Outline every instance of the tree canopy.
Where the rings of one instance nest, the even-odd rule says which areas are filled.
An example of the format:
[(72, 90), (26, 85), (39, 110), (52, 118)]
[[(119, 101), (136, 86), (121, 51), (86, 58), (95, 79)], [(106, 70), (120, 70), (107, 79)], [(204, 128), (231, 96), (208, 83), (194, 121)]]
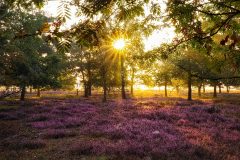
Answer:
[[(238, 34), (240, 29), (240, 5), (238, 0), (223, 0), (219, 1), (205, 0), (166, 0), (161, 2), (152, 0), (108, 0), (60, 1), (58, 17), (47, 17), (38, 9), (44, 6), (45, 1), (39, 0), (30, 0), (26, 1), (16, 0), (0, 2), (0, 25), (1, 58), (0, 62), (1, 70), (0, 84), (8, 86), (15, 85), (23, 89), (27, 86), (42, 87), (56, 87), (67, 86), (67, 83), (73, 83), (74, 76), (80, 77), (83, 85), (85, 96), (90, 96), (93, 88), (103, 87), (105, 101), (107, 92), (122, 88), (122, 93), (129, 85), (132, 95), (134, 83), (139, 82), (149, 85), (165, 85), (165, 93), (167, 97), (167, 85), (176, 85), (179, 89), (179, 84), (188, 86), (188, 99), (191, 99), (192, 85), (201, 88), (204, 84), (209, 84), (215, 87), (222, 84), (235, 86), (239, 85), (240, 35)], [(171, 43), (163, 44), (159, 43), (159, 47), (145, 52), (143, 40), (154, 32), (170, 26), (174, 27), (176, 35)], [(71, 10), (73, 6), (77, 9), (76, 16), (83, 18), (70, 28), (63, 29), (62, 25), (71, 19)], [(113, 41), (122, 38), (127, 42), (123, 51), (118, 51), (112, 46)]]

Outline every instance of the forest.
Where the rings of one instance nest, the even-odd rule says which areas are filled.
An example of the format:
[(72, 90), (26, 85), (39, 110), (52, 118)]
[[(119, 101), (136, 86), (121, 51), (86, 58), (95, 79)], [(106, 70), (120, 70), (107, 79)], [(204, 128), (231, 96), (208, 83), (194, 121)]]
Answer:
[(240, 160), (240, 0), (0, 0), (0, 160), (103, 160)]

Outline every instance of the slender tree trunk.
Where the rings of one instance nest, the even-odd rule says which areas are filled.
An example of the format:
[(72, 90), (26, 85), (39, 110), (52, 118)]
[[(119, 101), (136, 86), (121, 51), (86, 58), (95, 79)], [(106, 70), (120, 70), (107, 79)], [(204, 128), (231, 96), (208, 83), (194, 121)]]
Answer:
[(203, 83), (202, 85), (203, 89), (203, 93), (207, 92), (205, 90), (205, 84)]
[(90, 81), (87, 88), (88, 88), (88, 95), (91, 96), (92, 94), (92, 83)]
[(201, 97), (201, 89), (202, 85), (198, 85), (198, 97)]
[(228, 94), (230, 92), (230, 88), (227, 84), (226, 89), (227, 87), (227, 92)]
[(164, 85), (165, 97), (169, 96), (167, 94), (167, 82), (166, 79)]
[(121, 65), (121, 89), (122, 99), (126, 99), (125, 86), (125, 79), (124, 64), (124, 58), (122, 54), (121, 55), (121, 63), (120, 61)]
[(87, 86), (86, 82), (84, 82), (84, 97), (88, 97), (88, 90), (89, 92), (88, 88), (88, 84)]
[(81, 71), (83, 79), (84, 95), (84, 97), (88, 97), (88, 90), (87, 83), (85, 79), (85, 75), (83, 71)]
[(113, 88), (109, 86), (108, 88), (107, 86), (107, 94), (110, 94), (113, 89)]
[(92, 94), (92, 74), (90, 69), (90, 65), (88, 68), (88, 72), (87, 70), (88, 74), (88, 78), (87, 87), (88, 92), (87, 90), (88, 93), (88, 96), (91, 96)]
[(134, 83), (135, 69), (133, 67), (132, 69), (131, 82), (131, 95), (133, 95), (133, 87)]
[(189, 101), (192, 100), (192, 87), (191, 89), (192, 83), (192, 78), (191, 73), (188, 73), (188, 99)]
[(41, 97), (40, 88), (38, 85), (37, 90), (37, 97)]
[(214, 90), (213, 97), (216, 98), (217, 96), (217, 84), (215, 82), (214, 86)]
[(221, 93), (221, 84), (219, 84), (219, 93)]
[(79, 89), (77, 89), (77, 97), (79, 94)]
[(20, 100), (23, 101), (25, 100), (26, 86), (24, 84), (21, 88), (21, 91)]
[(179, 92), (181, 92), (179, 90), (179, 86), (176, 86), (176, 91), (179, 96)]
[(103, 76), (103, 93), (104, 91), (103, 96), (103, 102), (106, 102), (107, 100), (107, 88), (106, 75), (105, 68), (104, 70), (103, 73), (104, 71)]
[(30, 86), (30, 94), (32, 94), (32, 86)]
[(107, 90), (106, 81), (104, 81), (103, 90), (104, 91), (103, 98), (103, 102), (106, 102), (107, 100)]
[(133, 95), (133, 85), (131, 83), (131, 89), (130, 87), (131, 95)]

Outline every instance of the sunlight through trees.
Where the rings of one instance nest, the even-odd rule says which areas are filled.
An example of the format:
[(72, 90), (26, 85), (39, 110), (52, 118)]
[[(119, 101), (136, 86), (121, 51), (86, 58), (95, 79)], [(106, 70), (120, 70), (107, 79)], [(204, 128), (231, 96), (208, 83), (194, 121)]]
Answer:
[(0, 0), (0, 160), (45, 160), (52, 159), (65, 160), (69, 159), (94, 160), (180, 160), (238, 160), (240, 153), (240, 32), (240, 0), (235, 0)]

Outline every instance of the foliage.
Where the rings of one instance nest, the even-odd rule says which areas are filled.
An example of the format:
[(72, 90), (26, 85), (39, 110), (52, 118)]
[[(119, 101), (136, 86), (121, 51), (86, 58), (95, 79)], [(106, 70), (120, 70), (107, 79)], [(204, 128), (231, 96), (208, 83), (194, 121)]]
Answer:
[[(3, 23), (0, 32), (4, 34), (2, 34), (0, 39), (4, 42), (1, 46), (2, 51), (1, 54), (1, 58), (0, 62), (1, 70), (0, 84), (8, 86), (12, 85), (19, 86), (23, 91), (26, 86), (43, 87), (49, 86), (54, 87), (60, 87), (60, 84), (58, 80), (59, 74), (63, 68), (64, 59), (64, 55), (54, 53), (54, 46), (47, 43), (41, 35), (40, 36), (42, 27), (49, 19), (40, 13), (31, 14), (26, 11), (19, 12), (16, 8), (9, 9), (5, 8), (7, 13), (5, 17), (3, 17), (1, 22)], [(24, 92), (22, 92), (23, 97), (24, 99)], [(4, 7), (4, 3), (2, 6)]]

